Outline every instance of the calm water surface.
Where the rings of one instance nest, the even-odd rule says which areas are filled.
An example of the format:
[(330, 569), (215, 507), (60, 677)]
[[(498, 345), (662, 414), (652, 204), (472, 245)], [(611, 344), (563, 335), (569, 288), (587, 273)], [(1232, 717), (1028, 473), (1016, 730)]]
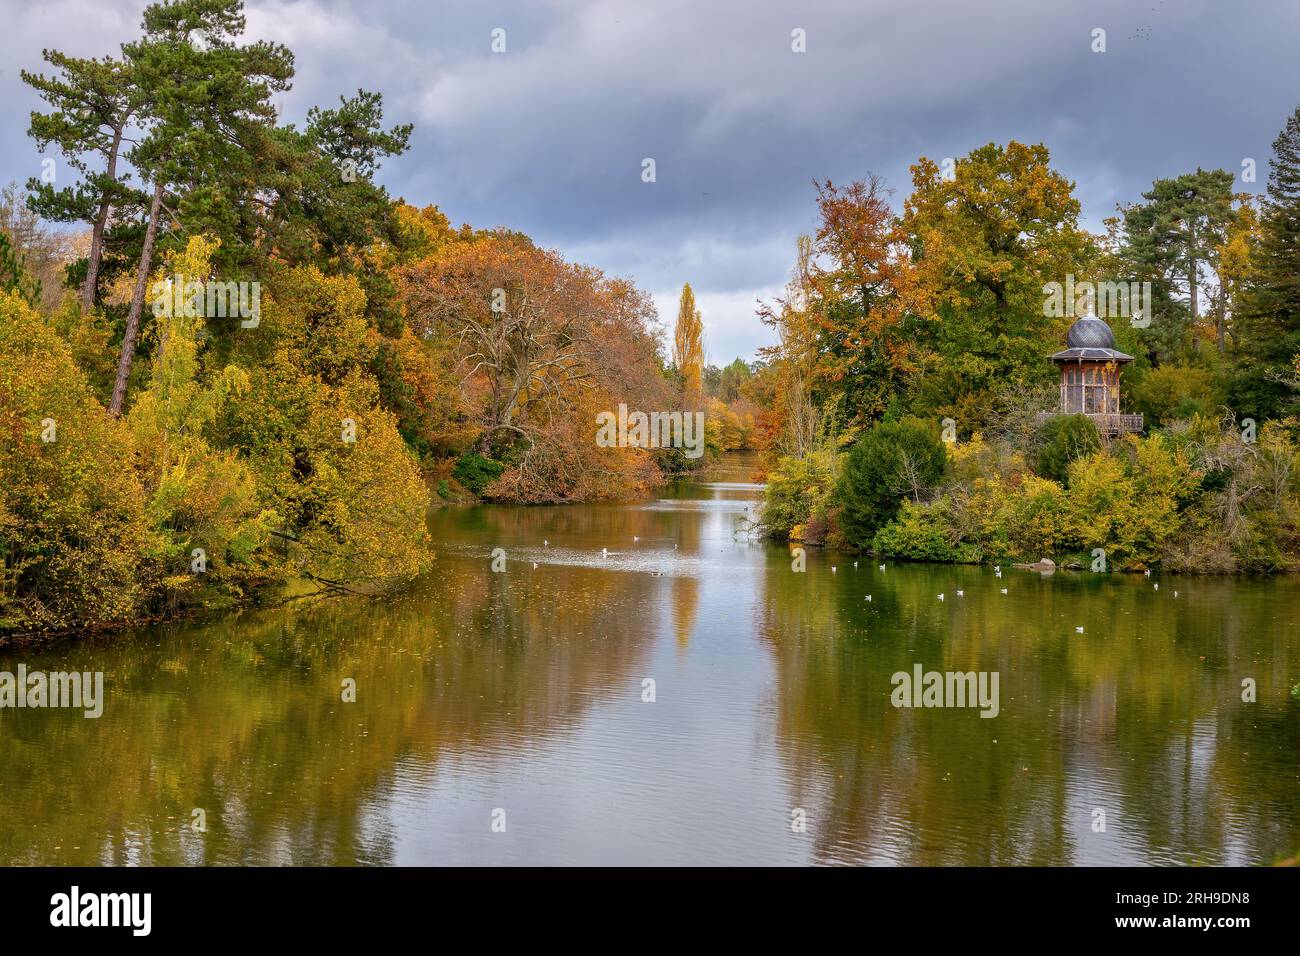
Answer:
[[(792, 572), (789, 550), (735, 534), (761, 493), (741, 462), (720, 480), (683, 486), (641, 503), (545, 508), (444, 509), (430, 518), (438, 563), (426, 579), (397, 599), (327, 601), (137, 631), (87, 643), (0, 650), (0, 670), (104, 670), (107, 701), (99, 720), (57, 710), (0, 710), (0, 863), (433, 864), (1034, 864), (1263, 863), (1300, 852), (1300, 704), (1288, 692), (1300, 678), (1300, 598), (1295, 580), (1153, 579), (1017, 571), (889, 564), (809, 552), (806, 574)], [(999, 672), (1000, 715), (982, 720), (976, 710), (892, 708), (891, 675), (920, 663), (926, 670)], [(791, 832), (791, 809), (806, 811), (807, 832)], [(1258, 702), (1241, 702), (1243, 678), (1256, 681)], [(505, 548), (507, 571), (492, 573), (490, 552)], [(343, 679), (356, 680), (357, 702), (341, 702)], [(207, 833), (190, 830), (193, 809), (206, 811)], [(495, 809), (505, 810), (506, 832), (491, 831)], [(1094, 809), (1105, 810), (1106, 832), (1093, 832)], [(654, 680), (655, 702), (642, 702), (644, 680)]]

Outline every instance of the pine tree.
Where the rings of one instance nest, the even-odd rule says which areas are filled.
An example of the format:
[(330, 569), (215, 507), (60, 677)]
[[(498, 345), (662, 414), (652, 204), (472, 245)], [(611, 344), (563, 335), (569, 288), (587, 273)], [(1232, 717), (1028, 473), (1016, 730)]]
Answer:
[(1150, 357), (1158, 363), (1175, 362), (1185, 357), (1193, 345), (1188, 333), (1201, 322), (1201, 300), (1210, 271), (1218, 272), (1218, 252), (1224, 245), (1233, 216), (1232, 174), (1223, 170), (1201, 170), (1153, 182), (1152, 188), (1142, 194), (1144, 202), (1124, 208), (1124, 244), (1120, 257), (1133, 267), (1136, 277), (1152, 283), (1156, 301), (1152, 325), (1142, 336)]
[(702, 399), (702, 379), (704, 359), (702, 314), (697, 310), (692, 289), (688, 283), (683, 286), (674, 333), (673, 360), (684, 383), (684, 398), (688, 407), (693, 407)]
[(237, 43), (246, 25), (241, 0), (178, 0), (150, 5), (144, 12), (145, 37), (122, 48), (141, 96), (141, 116), (147, 132), (127, 156), (151, 188), (149, 213), (110, 406), (113, 415), (122, 414), (165, 197), (168, 216), (182, 220), (192, 232), (210, 232), (221, 238), (238, 231), (237, 219), (242, 213), (230, 201), (241, 192), (240, 181), (256, 178), (257, 153), (249, 149), (276, 120), (270, 94), (287, 89), (293, 73), (292, 56), (284, 47), (260, 41), (243, 47)]
[[(55, 182), (32, 178), (27, 185), (32, 194), (28, 205), (47, 219), (63, 222), (87, 222), (93, 229), (81, 294), (83, 308), (89, 312), (95, 302), (105, 235), (111, 210), (129, 202), (136, 194), (118, 173), (125, 131), (138, 109), (138, 99), (129, 65), (108, 56), (102, 60), (71, 57), (57, 51), (45, 50), (42, 57), (59, 72), (51, 77), (22, 70), (21, 78), (54, 108), (50, 113), (32, 112), (29, 131), (42, 151), (52, 144), (57, 145), (67, 163), (84, 177), (80, 184), (56, 188)], [(94, 156), (101, 158), (105, 168), (101, 172), (91, 167)]]
[(1300, 351), (1300, 108), (1296, 110), (1274, 143), (1267, 197), (1262, 204), (1261, 233), (1249, 275), (1238, 335), (1240, 341), (1232, 401), (1242, 415), (1270, 417), (1294, 410), (1297, 401), (1287, 381), (1291, 378), (1295, 358)]

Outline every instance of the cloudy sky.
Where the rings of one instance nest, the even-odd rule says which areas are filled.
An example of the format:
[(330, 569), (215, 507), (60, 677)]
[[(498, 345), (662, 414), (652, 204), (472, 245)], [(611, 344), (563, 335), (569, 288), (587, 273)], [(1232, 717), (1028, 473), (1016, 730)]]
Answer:
[[(363, 87), (384, 93), (387, 121), (415, 123), (412, 149), (380, 173), (391, 192), (417, 204), (437, 203), (456, 223), (512, 226), (574, 258), (632, 278), (655, 296), (662, 318), (671, 322), (682, 282), (691, 282), (704, 315), (710, 361), (750, 355), (771, 336), (754, 315), (755, 300), (776, 294), (787, 279), (797, 235), (814, 227), (813, 178), (849, 181), (873, 170), (893, 185), (898, 206), (909, 190), (908, 166), (921, 154), (941, 161), (991, 141), (1044, 142), (1057, 168), (1074, 180), (1090, 228), (1159, 177), (1207, 166), (1241, 171), (1243, 159), (1256, 159), (1262, 190), (1273, 140), (1300, 100), (1300, 4), (1293, 0), (918, 0), (891, 2), (864, 0), (532, 0), (528, 2), (389, 0), (247, 0), (250, 35), (284, 42), (296, 53), (298, 78), (284, 102), (285, 117), (298, 122), (309, 107)], [(5, 28), (0, 37), (0, 181), (24, 180), (40, 171), (40, 156), (25, 134), (28, 113), (40, 103), (18, 78), (19, 68), (38, 69), (46, 46), (77, 55), (105, 55), (136, 34), (144, 0), (0, 0)], [(655, 159), (656, 182), (642, 182), (643, 159)], [(1093, 30), (1105, 29), (1105, 53), (1093, 53)], [(791, 50), (794, 30), (805, 31), (806, 53)], [(495, 29), (505, 30), (505, 53), (491, 51)]]

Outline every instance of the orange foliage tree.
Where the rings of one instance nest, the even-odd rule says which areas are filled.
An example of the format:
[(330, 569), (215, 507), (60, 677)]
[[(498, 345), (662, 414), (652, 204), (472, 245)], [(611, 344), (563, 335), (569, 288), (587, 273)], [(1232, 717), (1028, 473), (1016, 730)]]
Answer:
[(642, 450), (600, 449), (595, 442), (595, 413), (615, 409), (620, 402), (642, 408), (664, 408), (666, 386), (659, 372), (655, 313), (648, 298), (627, 281), (605, 277), (598, 269), (566, 262), (557, 252), (540, 249), (521, 236), (502, 232), (455, 244), (397, 271), (412, 329), (422, 337), (453, 342), (462, 387), (479, 429), (477, 453), (503, 461), (507, 469), (488, 490), (489, 496), (529, 501), (571, 500), (622, 494), (653, 479), (653, 464)]

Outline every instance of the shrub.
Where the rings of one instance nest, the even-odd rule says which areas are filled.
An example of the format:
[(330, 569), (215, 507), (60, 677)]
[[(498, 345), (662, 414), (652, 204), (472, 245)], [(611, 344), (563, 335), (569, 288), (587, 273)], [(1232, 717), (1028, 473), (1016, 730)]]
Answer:
[(1036, 560), (1042, 557), (1056, 555), (1070, 548), (1072, 543), (1065, 531), (1069, 512), (1068, 494), (1059, 484), (1051, 480), (1028, 475), (1024, 478), (1014, 493), (1004, 497), (998, 516), (999, 530), (1007, 543), (1009, 556)]
[(1200, 476), (1181, 452), (1158, 434), (1146, 439), (1128, 437), (1129, 461), (1101, 452), (1077, 459), (1069, 467), (1069, 513), (1064, 525), (1069, 540), (1079, 550), (1106, 549), (1109, 562), (1119, 568), (1142, 569), (1157, 563), (1168, 544), (1179, 533), (1183, 519), (1179, 513), (1199, 486)]
[(453, 471), (453, 476), (456, 481), (476, 495), (481, 496), (489, 484), (500, 476), (506, 470), (503, 463), (476, 453), (472, 453), (459, 458)]
[(1037, 435), (1037, 453), (1035, 457), (1035, 470), (1039, 476), (1064, 485), (1068, 480), (1069, 464), (1079, 458), (1097, 451), (1101, 444), (1099, 434), (1094, 422), (1083, 414), (1054, 416), (1045, 422)]
[(953, 541), (951, 535), (947, 501), (943, 499), (930, 504), (904, 501), (896, 518), (881, 528), (873, 538), (873, 549), (877, 554), (911, 560), (956, 563), (977, 563), (981, 558), (980, 547), (972, 543)]
[(945, 448), (934, 429), (918, 419), (905, 419), (898, 422), (878, 424), (863, 436), (847, 453), (835, 492), (840, 526), (847, 544), (861, 549), (870, 545), (876, 532), (896, 515), (903, 498), (918, 500), (942, 477), (946, 460)]
[(1196, 366), (1163, 365), (1157, 368), (1148, 369), (1129, 386), (1131, 405), (1146, 416), (1148, 425), (1158, 425), (1180, 418), (1188, 418), (1195, 414), (1207, 415), (1225, 400), (1219, 377), (1212, 370)]
[(831, 451), (817, 451), (802, 458), (782, 457), (768, 475), (761, 521), (766, 534), (780, 540), (787, 540), (800, 528), (808, 524), (815, 512), (823, 507), (833, 485), (834, 462)]

